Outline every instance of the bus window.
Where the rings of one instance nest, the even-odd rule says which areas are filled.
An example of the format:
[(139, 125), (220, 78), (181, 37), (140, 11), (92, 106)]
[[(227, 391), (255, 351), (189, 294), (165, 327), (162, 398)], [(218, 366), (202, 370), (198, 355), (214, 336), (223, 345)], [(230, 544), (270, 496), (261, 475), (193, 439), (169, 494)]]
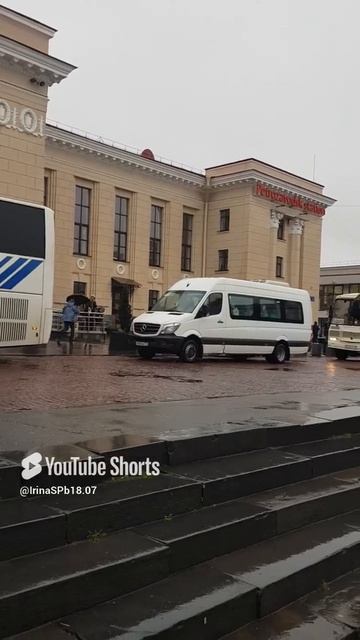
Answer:
[(9, 202), (4, 200), (0, 200), (0, 252), (28, 257), (39, 258), (45, 259), (45, 213), (43, 209), (36, 207), (28, 206), (14, 202)]

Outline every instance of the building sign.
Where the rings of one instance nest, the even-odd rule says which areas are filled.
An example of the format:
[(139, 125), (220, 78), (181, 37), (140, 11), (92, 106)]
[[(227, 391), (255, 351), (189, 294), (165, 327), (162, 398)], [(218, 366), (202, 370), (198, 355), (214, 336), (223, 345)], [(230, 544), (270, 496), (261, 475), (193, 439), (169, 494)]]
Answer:
[(306, 200), (299, 196), (290, 194), (283, 193), (266, 186), (261, 183), (257, 183), (255, 191), (256, 196), (264, 198), (276, 203), (302, 210), (305, 213), (309, 213), (321, 217), (325, 215), (325, 207), (319, 205), (312, 201)]
[(43, 132), (44, 120), (42, 116), (40, 117), (31, 109), (26, 107), (19, 109), (16, 107), (12, 107), (5, 99), (0, 99), (0, 126), (5, 126), (8, 128), (15, 129), (20, 132), (28, 133), (37, 136), (43, 136)]

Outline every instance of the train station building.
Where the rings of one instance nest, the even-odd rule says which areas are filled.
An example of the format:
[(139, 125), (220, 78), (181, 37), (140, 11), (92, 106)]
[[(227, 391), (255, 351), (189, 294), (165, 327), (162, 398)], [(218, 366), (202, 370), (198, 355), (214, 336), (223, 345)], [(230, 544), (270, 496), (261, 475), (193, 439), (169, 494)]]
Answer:
[(183, 276), (222, 276), (253, 280), (270, 279), (307, 289), (312, 297), (315, 319), (319, 308), (320, 249), (322, 217), (335, 200), (324, 194), (324, 186), (252, 158), (213, 167), (197, 172), (159, 160), (149, 148), (140, 153), (131, 152), (113, 143), (47, 123), (48, 88), (64, 80), (75, 69), (72, 65), (49, 55), (49, 43), (56, 30), (5, 7), (0, 7), (0, 196), (49, 205), (55, 212), (55, 275), (54, 306), (60, 306), (71, 292), (93, 295), (116, 325), (120, 306), (128, 294), (134, 316), (149, 308), (166, 289)]

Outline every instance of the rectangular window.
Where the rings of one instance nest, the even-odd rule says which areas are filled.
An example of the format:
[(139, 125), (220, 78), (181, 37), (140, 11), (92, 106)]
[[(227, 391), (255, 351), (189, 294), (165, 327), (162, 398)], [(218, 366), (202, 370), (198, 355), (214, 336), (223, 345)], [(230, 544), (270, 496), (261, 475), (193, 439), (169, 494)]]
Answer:
[(303, 308), (301, 302), (291, 301), (284, 301), (284, 321), (288, 323), (295, 323), (302, 324), (304, 323)]
[(277, 232), (277, 238), (280, 240), (284, 240), (285, 238), (285, 218), (282, 218), (279, 223), (278, 229)]
[(234, 294), (229, 294), (229, 302), (230, 314), (231, 318), (236, 319), (245, 319), (252, 320), (256, 319), (255, 316), (255, 299), (251, 296), (242, 295)]
[(181, 271), (191, 271), (192, 245), (193, 219), (193, 215), (185, 213), (183, 215), (182, 247), (181, 260)]
[(114, 238), (114, 244), (113, 259), (119, 261), (127, 261), (128, 229), (129, 199), (121, 196), (115, 196), (115, 215)]
[(159, 267), (161, 264), (161, 249), (162, 235), (163, 213), (163, 207), (155, 205), (151, 205), (151, 210), (150, 235), (149, 258), (149, 265)]
[(148, 301), (148, 309), (151, 310), (154, 305), (155, 305), (159, 298), (159, 291), (155, 290), (149, 290)]
[(262, 321), (281, 322), (282, 316), (281, 304), (280, 300), (267, 298), (259, 298), (260, 315), (259, 318)]
[(73, 286), (73, 292), (74, 294), (83, 295), (85, 296), (86, 294), (86, 283), (78, 281), (74, 281)]
[(45, 213), (43, 208), (29, 206), (17, 203), (0, 200), (0, 253), (7, 253), (21, 256), (37, 258), (45, 258)]
[(228, 250), (226, 249), (224, 250), (219, 250), (218, 253), (218, 270), (221, 271), (228, 271)]
[(278, 278), (282, 278), (283, 276), (283, 258), (279, 256), (277, 256), (276, 259), (276, 277)]
[(222, 209), (224, 210), (220, 210), (220, 230), (221, 232), (225, 231), (229, 231), (230, 223), (230, 209)]
[(88, 255), (89, 249), (89, 236), (90, 214), (91, 189), (80, 186), (77, 185), (75, 189), (75, 210), (74, 233), (73, 253), (80, 255)]

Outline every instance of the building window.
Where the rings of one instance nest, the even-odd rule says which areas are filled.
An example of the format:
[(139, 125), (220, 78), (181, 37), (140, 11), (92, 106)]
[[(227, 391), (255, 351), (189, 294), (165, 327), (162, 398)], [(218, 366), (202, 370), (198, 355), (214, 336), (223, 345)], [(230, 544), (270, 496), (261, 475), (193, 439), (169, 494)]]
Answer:
[(226, 249), (224, 250), (219, 250), (218, 253), (218, 270), (221, 271), (228, 271), (228, 250)]
[(89, 243), (89, 233), (90, 211), (91, 189), (80, 186), (76, 186), (75, 201), (75, 211), (74, 234), (73, 254), (88, 255)]
[(44, 176), (44, 195), (43, 202), (44, 206), (48, 206), (49, 202), (49, 178), (48, 176)]
[(277, 239), (281, 240), (285, 240), (285, 218), (282, 218), (279, 222), (279, 224), (277, 232)]
[(115, 216), (114, 239), (114, 246), (113, 259), (119, 261), (127, 261), (128, 227), (129, 199), (121, 196), (116, 196), (115, 201)]
[(149, 258), (149, 266), (160, 266), (161, 262), (161, 248), (162, 234), (163, 212), (163, 207), (155, 205), (151, 205), (151, 210), (150, 237)]
[(74, 281), (73, 286), (73, 293), (79, 295), (86, 295), (86, 283), (78, 281)]
[(183, 215), (182, 247), (181, 260), (181, 271), (191, 271), (192, 245), (193, 218), (193, 215), (185, 213)]
[(277, 256), (276, 259), (276, 277), (278, 278), (282, 278), (283, 276), (283, 257)]
[(149, 290), (148, 301), (148, 309), (151, 310), (154, 305), (155, 305), (159, 298), (159, 291), (155, 290)]
[(224, 210), (220, 210), (220, 230), (221, 232), (225, 231), (229, 231), (230, 223), (230, 209), (222, 209)]

